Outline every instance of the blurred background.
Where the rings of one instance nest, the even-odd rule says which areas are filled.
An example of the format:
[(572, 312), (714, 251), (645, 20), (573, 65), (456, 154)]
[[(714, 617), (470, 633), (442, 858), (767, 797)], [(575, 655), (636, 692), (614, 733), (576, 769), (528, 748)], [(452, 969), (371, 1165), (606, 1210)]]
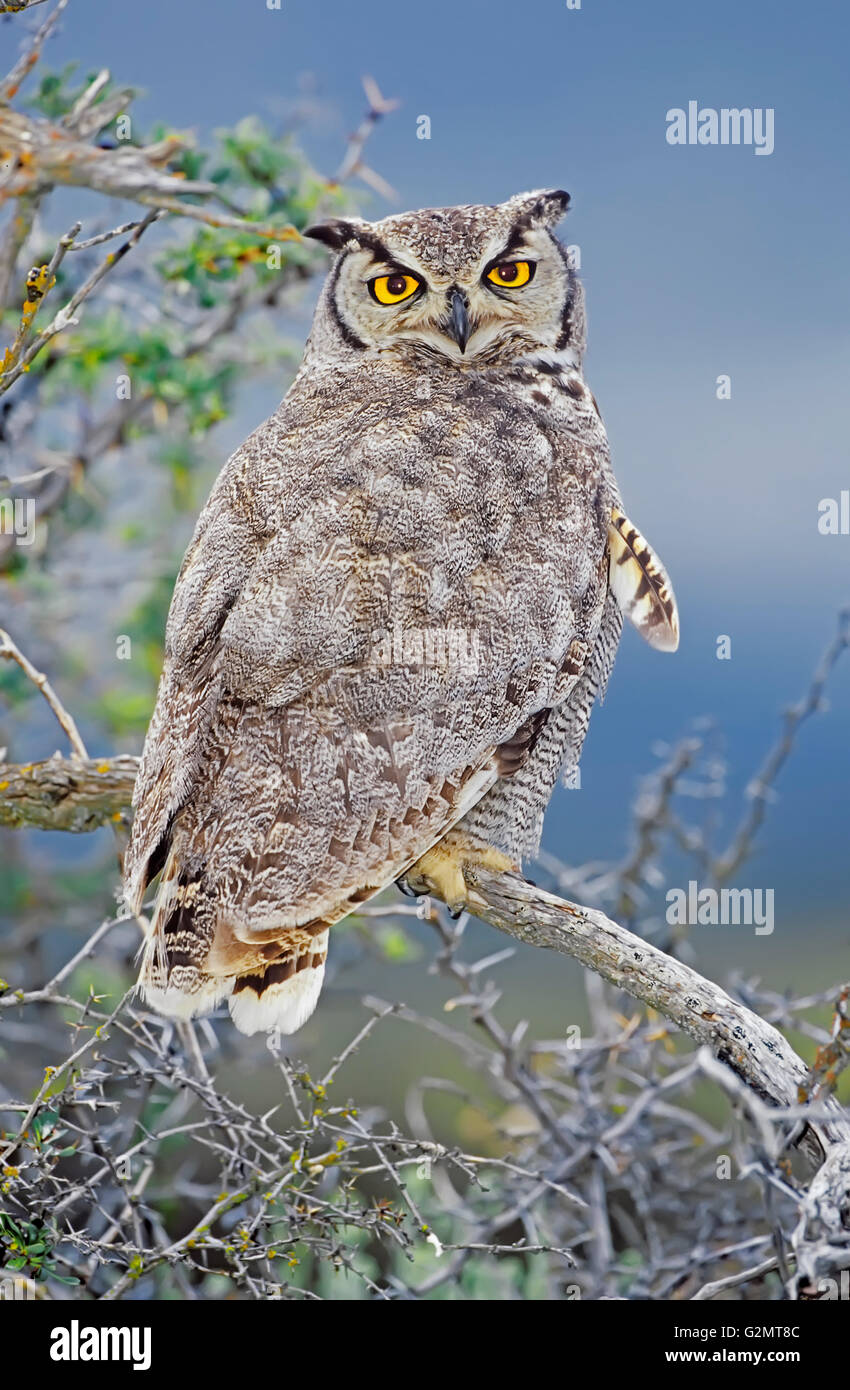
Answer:
[[(559, 790), (548, 815), (538, 882), (556, 883), (556, 864), (594, 867), (562, 881), (606, 904), (605, 868), (626, 862), (634, 846), (633, 806), (681, 737), (703, 741), (680, 788), (686, 823), (699, 823), (722, 850), (747, 810), (747, 787), (781, 729), (783, 708), (803, 695), (849, 593), (850, 536), (819, 533), (819, 503), (848, 489), (846, 14), (833, 4), (722, 0), (701, 8), (666, 0), (586, 0), (575, 10), (560, 0), (348, 4), (285, 0), (278, 11), (259, 0), (149, 0), (144, 6), (71, 5), (27, 90), (42, 115), (60, 115), (88, 76), (107, 66), (115, 83), (134, 86), (134, 140), (191, 130), (223, 184), (304, 226), (318, 207), (350, 205), (374, 219), (401, 208), (499, 200), (531, 187), (566, 187), (573, 199), (562, 237), (578, 248), (590, 319), (586, 375), (603, 411), (626, 509), (665, 560), (679, 599), (683, 641), (675, 657), (657, 655), (626, 631), (605, 705), (593, 715), (579, 790)], [(242, 240), (169, 218), (115, 276), (5, 415), (0, 472), (12, 477), (62, 455), (66, 485), (44, 511), (35, 545), (7, 553), (0, 579), (0, 619), (72, 709), (92, 754), (139, 751), (152, 704), (171, 585), (200, 506), (227, 454), (277, 405), (297, 364), (324, 266), (321, 250), (286, 248), (285, 285), (195, 366), (174, 345), (222, 305), (237, 283), (273, 283)], [(824, 990), (848, 974), (849, 660), (830, 676), (827, 705), (805, 725), (776, 784), (754, 849), (734, 885), (775, 890), (775, 931), (767, 937), (746, 926), (694, 927), (675, 945), (713, 976), (756, 975), (773, 989)], [(0, 830), (0, 930), (15, 949), (0, 947), (0, 974), (17, 980), (28, 950), (54, 962), (113, 908), (117, 878), (111, 836)], [(320, 1010), (297, 1041), (306, 1055), (327, 1056), (363, 1014), (364, 992), (441, 1011), (448, 987), (427, 969), (435, 950), (426, 924), (410, 916), (341, 928)], [(530, 1017), (537, 1034), (557, 1036), (586, 1010), (579, 967), (520, 948), (497, 970), (510, 1018)], [(670, 146), (665, 114), (694, 100), (704, 107), (773, 108), (776, 148)], [(15, 763), (49, 756), (61, 740), (49, 714), (16, 671), (0, 671), (0, 744)], [(90, 194), (62, 191), (38, 211), (28, 245), (46, 257), (75, 217), (89, 236), (133, 213)], [(700, 874), (673, 836), (641, 879), (634, 914), (642, 931), (669, 946), (664, 894)], [(364, 1048), (350, 1075), (368, 1096), (400, 1105), (408, 1079), (422, 1064), (423, 1037), (399, 1031), (391, 1068), (384, 1053)], [(376, 124), (363, 153), (371, 175), (328, 190), (364, 110), (363, 75), (399, 104)], [(125, 370), (149, 395), (150, 408), (107, 449), (87, 448)], [(12, 66), (23, 32), (19, 21), (0, 21), (0, 69)], [(8, 338), (20, 311), (19, 284), (12, 286), (3, 323)], [(229, 1064), (238, 1074), (263, 1045), (244, 1041)], [(470, 938), (483, 952), (506, 944), (475, 923)], [(117, 659), (120, 636), (131, 637), (133, 660)], [(717, 399), (718, 377), (730, 377), (731, 398)], [(731, 639), (731, 660), (717, 658), (720, 636)], [(96, 959), (84, 979), (102, 981)]]

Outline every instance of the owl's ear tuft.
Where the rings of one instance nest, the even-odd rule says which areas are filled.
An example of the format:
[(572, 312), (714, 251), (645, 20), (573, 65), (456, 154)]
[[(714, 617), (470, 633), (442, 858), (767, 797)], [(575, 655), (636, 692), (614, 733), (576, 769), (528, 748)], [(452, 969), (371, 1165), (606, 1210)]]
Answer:
[(358, 225), (355, 221), (333, 218), (306, 228), (302, 235), (320, 242), (332, 250), (339, 251), (347, 244), (358, 239)]
[(526, 194), (522, 194), (511, 200), (517, 209), (519, 222), (525, 225), (551, 227), (555, 226), (567, 212), (570, 202), (570, 194), (563, 190), (539, 190)]

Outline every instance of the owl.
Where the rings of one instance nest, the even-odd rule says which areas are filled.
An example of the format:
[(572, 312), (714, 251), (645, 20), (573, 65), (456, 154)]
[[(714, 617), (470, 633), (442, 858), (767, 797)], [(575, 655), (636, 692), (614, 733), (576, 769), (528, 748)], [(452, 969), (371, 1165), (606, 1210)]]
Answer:
[(135, 787), (135, 818), (125, 863), (126, 902), (138, 914), (153, 878), (160, 881), (143, 949), (140, 988), (147, 1003), (165, 1015), (188, 1019), (225, 1001), (239, 1030), (295, 1032), (313, 1012), (321, 989), (331, 926), (396, 881), (417, 893), (437, 892), (456, 912), (469, 902), (464, 870), (474, 864), (514, 870), (537, 849), (545, 809), (561, 774), (575, 774), (593, 703), (605, 689), (626, 614), (653, 646), (670, 651), (678, 644), (678, 614), (666, 571), (622, 509), (599, 409), (582, 375), (585, 317), (582, 288), (554, 231), (570, 200), (555, 189), (516, 195), (500, 205), (421, 210), (377, 220), (332, 219), (306, 231), (333, 254), (300, 369), (280, 406), (227, 461), (203, 510), (177, 579), (167, 625), (164, 669)]

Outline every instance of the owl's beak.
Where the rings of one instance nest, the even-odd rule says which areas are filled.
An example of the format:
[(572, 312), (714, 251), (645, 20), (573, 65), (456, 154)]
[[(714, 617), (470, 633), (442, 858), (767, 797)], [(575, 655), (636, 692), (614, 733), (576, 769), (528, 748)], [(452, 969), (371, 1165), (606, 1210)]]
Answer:
[(461, 353), (465, 353), (465, 349), (471, 333), (467, 301), (463, 293), (457, 288), (453, 288), (450, 293), (449, 300), (450, 311), (447, 327), (448, 334), (458, 343)]

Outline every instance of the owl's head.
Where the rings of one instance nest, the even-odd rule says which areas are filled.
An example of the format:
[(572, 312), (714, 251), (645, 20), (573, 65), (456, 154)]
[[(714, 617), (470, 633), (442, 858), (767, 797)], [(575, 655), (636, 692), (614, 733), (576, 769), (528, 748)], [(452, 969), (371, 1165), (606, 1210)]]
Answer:
[(337, 257), (317, 310), (312, 342), (325, 354), (346, 356), (367, 350), (441, 360), (462, 368), (514, 362), (535, 352), (562, 353), (569, 348), (579, 360), (584, 346), (584, 314), (580, 287), (564, 250), (552, 230), (567, 210), (569, 195), (559, 189), (520, 194), (496, 206), (462, 206), (402, 213), (371, 223), (357, 219), (333, 219), (309, 228), (305, 234), (326, 244)]

